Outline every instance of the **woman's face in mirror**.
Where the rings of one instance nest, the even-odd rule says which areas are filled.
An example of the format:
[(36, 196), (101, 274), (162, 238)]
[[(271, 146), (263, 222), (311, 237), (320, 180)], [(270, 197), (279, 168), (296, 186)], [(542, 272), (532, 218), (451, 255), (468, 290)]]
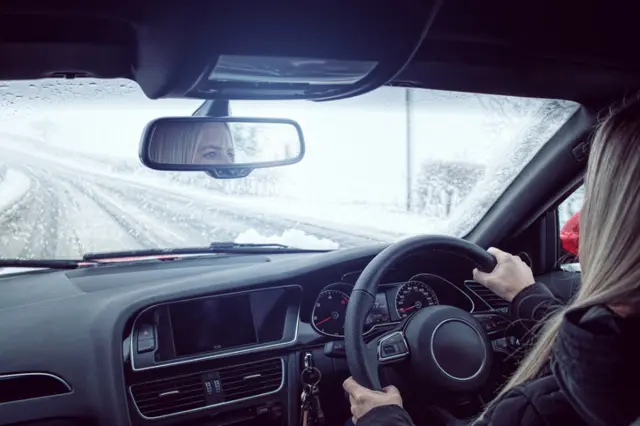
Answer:
[(224, 123), (208, 123), (203, 125), (199, 132), (195, 151), (192, 158), (192, 164), (234, 164), (235, 153), (231, 134), (228, 126)]

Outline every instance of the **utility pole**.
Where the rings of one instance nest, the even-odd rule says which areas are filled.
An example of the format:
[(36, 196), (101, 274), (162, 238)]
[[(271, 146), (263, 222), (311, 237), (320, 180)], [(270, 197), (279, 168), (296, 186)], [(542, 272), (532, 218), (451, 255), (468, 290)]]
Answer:
[(406, 117), (406, 210), (411, 212), (412, 204), (412, 180), (413, 176), (412, 165), (412, 144), (413, 140), (412, 117), (412, 108), (413, 94), (411, 88), (405, 88), (405, 95)]

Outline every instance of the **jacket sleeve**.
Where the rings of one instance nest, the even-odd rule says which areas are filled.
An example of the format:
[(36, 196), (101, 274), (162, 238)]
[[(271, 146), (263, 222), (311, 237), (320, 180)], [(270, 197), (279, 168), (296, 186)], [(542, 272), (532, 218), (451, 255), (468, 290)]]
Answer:
[(357, 421), (357, 426), (414, 426), (414, 423), (406, 410), (398, 405), (385, 405), (373, 408)]
[(534, 426), (546, 424), (537, 409), (522, 391), (518, 389), (513, 389), (497, 401), (493, 403), (481, 417), (470, 424), (474, 426), (509, 426), (513, 425)]
[[(511, 426), (515, 425), (530, 426), (537, 426), (546, 424), (534, 405), (525, 394), (525, 393), (518, 389), (514, 389), (494, 403), (481, 418), (471, 423), (460, 421), (456, 424), (463, 424), (471, 426)], [(378, 406), (371, 410), (359, 419), (355, 426), (414, 426), (413, 422), (406, 410), (399, 406), (395, 405)]]
[(543, 283), (536, 283), (519, 292), (514, 298), (510, 304), (508, 310), (508, 315), (513, 324), (512, 334), (520, 340), (521, 344), (530, 343), (537, 330), (537, 326), (555, 311), (564, 306), (562, 302), (555, 298), (549, 289)]

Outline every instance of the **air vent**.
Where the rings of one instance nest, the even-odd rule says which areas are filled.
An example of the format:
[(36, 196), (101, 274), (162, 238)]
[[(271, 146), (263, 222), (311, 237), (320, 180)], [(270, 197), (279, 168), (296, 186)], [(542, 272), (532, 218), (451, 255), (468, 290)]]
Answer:
[(482, 285), (474, 281), (465, 281), (465, 286), (488, 305), (491, 309), (498, 311), (506, 311), (508, 308), (509, 302), (503, 299)]
[(132, 397), (140, 413), (146, 418), (158, 418), (215, 406), (221, 403), (232, 402), (276, 392), (283, 386), (284, 364), (281, 358), (267, 360), (245, 364), (226, 367), (217, 370), (205, 371), (189, 375), (132, 385), (130, 389)]
[(131, 394), (141, 414), (147, 417), (159, 417), (200, 408), (205, 407), (206, 403), (205, 390), (201, 373), (189, 375), (139, 384), (131, 386)]
[(283, 362), (279, 359), (273, 359), (271, 360), (263, 361), (231, 367), (228, 367), (218, 370), (220, 378), (222, 390), (226, 401), (230, 401), (237, 400), (273, 392), (279, 390), (283, 383)]
[(69, 384), (59, 377), (48, 373), (17, 373), (19, 374), (0, 375), (0, 403), (11, 402), (58, 395), (70, 393), (72, 389)]

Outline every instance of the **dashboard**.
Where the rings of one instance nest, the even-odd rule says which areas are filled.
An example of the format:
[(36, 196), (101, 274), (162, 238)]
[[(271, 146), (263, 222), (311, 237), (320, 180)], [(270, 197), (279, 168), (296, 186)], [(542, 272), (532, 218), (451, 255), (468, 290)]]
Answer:
[[(46, 270), (0, 277), (0, 338), (6, 343), (0, 353), (0, 425), (17, 423), (67, 426), (84, 424), (135, 425), (239, 424), (291, 425), (299, 423), (300, 373), (304, 357), (310, 354), (323, 374), (323, 383), (338, 382), (349, 374), (345, 358), (326, 356), (326, 344), (341, 342), (347, 301), (360, 272), (385, 246), (376, 245), (323, 253), (227, 255), (166, 261), (119, 264), (65, 271)], [(473, 265), (450, 254), (423, 253), (403, 259), (380, 282), (374, 308), (369, 314), (363, 333), (370, 336), (432, 304), (452, 304), (475, 314), (503, 309), (469, 282)]]

